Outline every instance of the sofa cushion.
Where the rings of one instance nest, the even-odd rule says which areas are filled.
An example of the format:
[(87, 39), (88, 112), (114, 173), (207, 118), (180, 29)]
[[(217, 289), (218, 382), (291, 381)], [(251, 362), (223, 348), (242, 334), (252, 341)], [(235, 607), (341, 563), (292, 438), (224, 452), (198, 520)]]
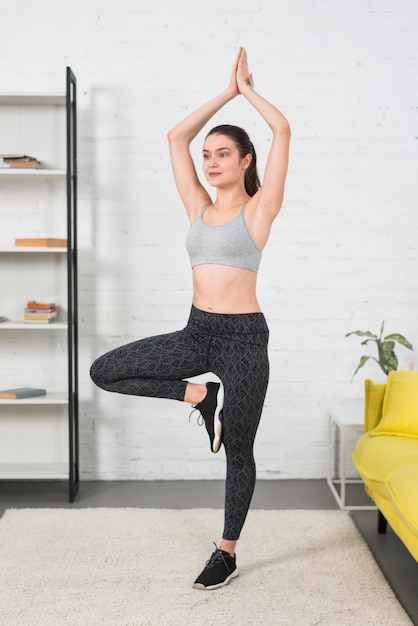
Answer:
[(371, 380), (365, 380), (365, 413), (364, 417), (365, 427), (365, 431), (369, 431), (375, 428), (381, 419), (384, 396), (385, 394), (386, 384), (376, 383)]
[(389, 373), (382, 409), (382, 417), (378, 425), (370, 432), (371, 436), (382, 435), (394, 435), (400, 437), (411, 437), (418, 438), (418, 371), (394, 371)]
[(418, 465), (418, 444), (417, 439), (388, 436), (383, 435), (378, 437), (371, 436), (371, 433), (366, 433), (361, 436), (357, 442), (352, 455), (354, 464), (366, 485), (368, 486), (383, 498), (388, 499), (388, 495), (386, 484), (389, 478), (396, 469), (408, 465)]
[(387, 487), (390, 500), (394, 509), (397, 514), (412, 533), (418, 536), (418, 464), (410, 466), (405, 466), (394, 471), (388, 481)]

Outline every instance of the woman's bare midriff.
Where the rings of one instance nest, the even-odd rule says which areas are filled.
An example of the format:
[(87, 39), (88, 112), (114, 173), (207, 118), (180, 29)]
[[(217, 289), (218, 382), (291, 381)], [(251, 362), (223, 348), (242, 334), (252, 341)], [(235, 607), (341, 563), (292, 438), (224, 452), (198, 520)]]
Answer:
[(249, 270), (213, 264), (195, 266), (193, 270), (193, 304), (196, 308), (208, 312), (228, 314), (252, 313), (261, 311), (256, 295), (256, 289), (257, 273)]

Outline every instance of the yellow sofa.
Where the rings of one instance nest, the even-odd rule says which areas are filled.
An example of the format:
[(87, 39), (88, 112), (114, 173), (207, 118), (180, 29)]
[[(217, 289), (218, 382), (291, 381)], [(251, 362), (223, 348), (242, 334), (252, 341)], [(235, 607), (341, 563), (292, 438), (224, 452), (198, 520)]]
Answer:
[(365, 380), (365, 432), (357, 441), (353, 454), (353, 461), (365, 485), (366, 492), (379, 509), (379, 517), (378, 532), (386, 532), (386, 521), (403, 542), (414, 558), (418, 561), (418, 372), (401, 370), (389, 373), (386, 384), (377, 384), (370, 380)]

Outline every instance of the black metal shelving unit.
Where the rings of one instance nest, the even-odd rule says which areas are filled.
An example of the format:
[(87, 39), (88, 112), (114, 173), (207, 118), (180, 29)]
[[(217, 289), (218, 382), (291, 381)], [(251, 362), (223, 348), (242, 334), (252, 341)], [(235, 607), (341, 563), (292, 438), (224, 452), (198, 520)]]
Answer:
[(66, 141), (67, 149), (67, 237), (68, 241), (67, 254), (68, 330), (68, 408), (69, 430), (69, 496), (70, 502), (74, 502), (79, 486), (79, 400), (78, 377), (78, 267), (77, 244), (77, 93), (76, 78), (71, 68), (67, 66), (66, 75), (66, 129), (67, 137)]
[[(36, 111), (40, 106), (64, 108), (62, 133), (58, 145), (62, 140), (61, 167), (55, 169), (48, 166), (39, 170), (0, 170), (1, 179), (11, 184), (20, 180), (43, 181), (66, 180), (66, 214), (63, 218), (63, 228), (65, 228), (64, 217), (66, 222), (67, 246), (66, 250), (62, 248), (51, 250), (55, 254), (66, 254), (63, 267), (66, 272), (67, 284), (61, 283), (61, 298), (67, 297), (67, 322), (57, 323), (47, 328), (37, 328), (48, 333), (66, 332), (68, 368), (67, 389), (49, 394), (46, 403), (42, 397), (24, 400), (14, 406), (25, 411), (33, 405), (38, 410), (45, 404), (50, 412), (52, 406), (65, 406), (68, 413), (68, 426), (63, 424), (63, 432), (68, 432), (68, 471), (67, 460), (58, 461), (59, 468), (52, 468), (50, 475), (48, 469), (33, 470), (33, 475), (42, 479), (68, 478), (68, 493), (70, 502), (74, 501), (79, 488), (79, 397), (78, 374), (78, 269), (77, 246), (77, 87), (76, 78), (71, 68), (66, 67), (65, 88), (60, 94), (46, 93), (0, 93), (0, 105), (6, 107), (6, 120), (15, 107), (21, 107), (16, 116), (22, 115), (23, 122), (27, 119), (25, 109), (27, 105), (31, 116), (31, 108)], [(10, 319), (1, 324), (1, 332), (36, 333), (36, 329), (29, 327), (20, 319)], [(22, 472), (11, 470), (10, 475), (11, 480), (32, 479), (31, 469), (24, 468)], [(23, 250), (1, 245), (0, 250), (1, 255), (21, 257)], [(35, 247), (27, 250), (36, 256), (46, 254), (44, 249)], [(12, 406), (15, 401), (1, 399), (0, 404), (1, 409)], [(46, 163), (54, 163), (56, 157), (47, 152)], [(9, 133), (6, 142), (12, 145), (14, 140)], [(47, 127), (49, 141), (54, 131)], [(42, 131), (42, 125), (37, 130), (38, 136)], [(42, 119), (36, 114), (33, 119), (37, 120)], [(6, 480), (10, 479), (6, 470)], [(11, 234), (2, 232), (2, 236)], [(30, 121), (25, 127), (30, 128)]]

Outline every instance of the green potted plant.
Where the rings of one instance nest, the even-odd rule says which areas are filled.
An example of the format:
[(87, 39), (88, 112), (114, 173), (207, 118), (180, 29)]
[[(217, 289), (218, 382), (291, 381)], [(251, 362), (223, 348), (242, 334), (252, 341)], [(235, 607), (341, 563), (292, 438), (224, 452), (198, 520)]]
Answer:
[(347, 337), (354, 334), (366, 338), (360, 345), (366, 345), (370, 342), (376, 343), (378, 355), (377, 357), (363, 355), (353, 375), (352, 380), (359, 369), (363, 367), (370, 358), (375, 361), (386, 375), (391, 371), (397, 370), (398, 366), (398, 359), (394, 351), (395, 341), (412, 351), (413, 346), (403, 335), (396, 333), (383, 337), (384, 327), (384, 321), (383, 321), (379, 337), (369, 331), (354, 331), (350, 332), (345, 335)]

